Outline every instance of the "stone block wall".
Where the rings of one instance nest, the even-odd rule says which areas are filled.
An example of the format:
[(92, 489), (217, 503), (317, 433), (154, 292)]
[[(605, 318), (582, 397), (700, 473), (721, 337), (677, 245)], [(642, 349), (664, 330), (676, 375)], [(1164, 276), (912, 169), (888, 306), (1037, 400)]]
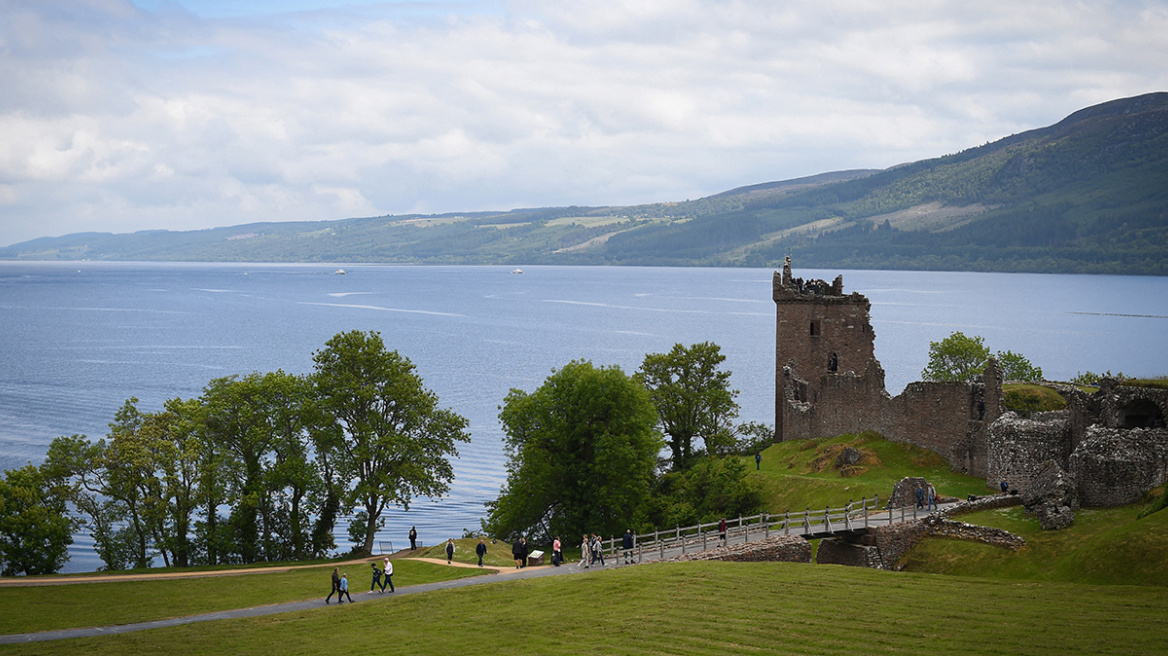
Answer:
[(882, 562), (879, 549), (875, 546), (851, 543), (840, 539), (826, 538), (820, 541), (815, 561), (819, 564), (830, 564), (881, 569)]
[(1150, 489), (1168, 482), (1168, 429), (1122, 429), (1093, 426), (1087, 429), (1084, 439), (1071, 455), (1068, 470), (1076, 480), (1080, 504), (1084, 506), (1118, 506), (1136, 502)]
[(985, 447), (977, 448), (973, 443), (976, 436), (983, 433), (977, 399), (982, 395), (978, 385), (964, 382), (918, 382), (908, 384), (905, 390), (887, 403), (880, 432), (893, 441), (908, 442), (934, 451), (946, 458), (954, 470), (963, 470), (973, 475), (984, 475), (985, 461), (975, 456), (975, 452), (984, 453)]
[(1025, 491), (1032, 475), (1044, 461), (1053, 460), (1064, 470), (1068, 470), (1071, 453), (1071, 428), (1066, 414), (1043, 413), (1042, 420), (1024, 419), (1015, 413), (1007, 412), (989, 427), (988, 446), (988, 459), (986, 477), (988, 486), (996, 488), (1004, 478), (1012, 489)]

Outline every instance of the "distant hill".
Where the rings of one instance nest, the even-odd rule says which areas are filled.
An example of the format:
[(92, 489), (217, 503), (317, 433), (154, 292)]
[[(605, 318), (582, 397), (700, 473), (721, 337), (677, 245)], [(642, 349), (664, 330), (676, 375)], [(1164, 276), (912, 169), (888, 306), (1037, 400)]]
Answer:
[(750, 185), (693, 201), (634, 206), (562, 207), (454, 214), (391, 216), (325, 221), (253, 224), (188, 232), (150, 231), (127, 234), (88, 233), (38, 239), (0, 249), (1, 259), (446, 263), (450, 264), (605, 264), (703, 266), (774, 266), (789, 254), (803, 267), (1054, 272), (1168, 275), (1168, 93), (1154, 93), (1088, 107), (1055, 124), (950, 155), (882, 170), (841, 171), (787, 181)]

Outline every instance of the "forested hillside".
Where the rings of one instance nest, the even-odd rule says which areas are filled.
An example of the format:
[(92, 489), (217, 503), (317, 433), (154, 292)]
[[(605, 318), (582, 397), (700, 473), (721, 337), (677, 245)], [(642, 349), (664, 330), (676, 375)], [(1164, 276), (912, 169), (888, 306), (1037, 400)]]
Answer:
[(1086, 108), (1049, 127), (1026, 132), (954, 154), (883, 170), (846, 171), (744, 187), (697, 200), (626, 207), (564, 207), (428, 216), (393, 216), (312, 222), (255, 224), (191, 232), (158, 231), (116, 235), (91, 233), (35, 240), (0, 249), (2, 259), (59, 259), (544, 264), (596, 264), (734, 266), (775, 266), (788, 254), (807, 267), (1112, 273), (1168, 275), (1168, 93), (1154, 93)]

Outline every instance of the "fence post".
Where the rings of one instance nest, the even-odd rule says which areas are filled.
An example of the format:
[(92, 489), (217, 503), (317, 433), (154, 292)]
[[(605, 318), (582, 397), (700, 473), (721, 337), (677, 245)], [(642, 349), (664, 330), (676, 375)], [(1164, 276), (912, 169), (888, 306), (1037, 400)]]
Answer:
[(869, 528), (868, 519), (868, 509), (866, 497), (862, 499), (864, 518), (864, 525), (865, 529)]
[(827, 534), (832, 532), (829, 515), (830, 509), (829, 505), (825, 507), (824, 522), (824, 527)]
[(805, 534), (809, 534), (811, 532), (809, 519), (810, 513), (809, 506), (807, 506), (804, 515), (804, 524)]
[(707, 541), (706, 543), (707, 535), (703, 530), (702, 525), (699, 521), (698, 528), (699, 535), (702, 543), (702, 549), (703, 551), (707, 549)]
[(676, 525), (677, 532), (676, 530), (677, 539), (681, 544), (681, 549), (683, 556), (686, 552), (686, 546), (685, 541), (681, 539), (680, 526)]
[[(845, 530), (850, 531), (852, 530), (850, 518), (850, 513), (846, 511), (844, 515), (845, 525)], [(853, 502), (849, 499), (849, 509)]]
[(769, 513), (764, 513), (765, 517), (764, 524), (764, 538), (769, 538)]
[(785, 510), (784, 519), (784, 535), (789, 535), (789, 508)]

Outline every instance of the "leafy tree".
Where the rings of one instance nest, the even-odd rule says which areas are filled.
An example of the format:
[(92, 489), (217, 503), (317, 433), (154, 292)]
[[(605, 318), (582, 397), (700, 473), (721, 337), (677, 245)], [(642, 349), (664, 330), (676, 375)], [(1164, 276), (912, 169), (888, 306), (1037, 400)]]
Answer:
[(49, 574), (58, 572), (68, 558), (67, 550), (72, 541), (72, 533), (77, 523), (68, 516), (64, 482), (51, 476), (48, 471), (30, 464), (20, 469), (6, 471), (0, 485), (0, 571), (4, 576)]
[(713, 521), (720, 517), (753, 515), (761, 511), (763, 504), (761, 489), (757, 481), (748, 476), (748, 470), (742, 459), (732, 458), (707, 457), (702, 459), (689, 469), (665, 474), (655, 484), (648, 513), (650, 523), (656, 526), (684, 526)]
[(976, 375), (983, 373), (985, 364), (990, 355), (990, 350), (984, 345), (984, 338), (979, 336), (967, 337), (961, 331), (956, 331), (940, 342), (930, 342), (928, 363), (921, 375), (924, 380), (939, 381), (972, 381)]
[[(961, 331), (956, 331), (942, 341), (930, 343), (928, 364), (922, 372), (923, 380), (942, 381), (972, 381), (978, 375), (982, 374), (991, 353), (984, 343), (984, 338), (977, 336), (967, 337)], [(1008, 351), (998, 351), (996, 356), (1002, 369), (1004, 379), (1029, 382), (1041, 380), (1043, 376), (1041, 369), (1032, 365), (1028, 359), (1021, 355)]]
[(309, 385), (305, 379), (279, 371), (265, 374), (254, 373), (242, 378), (232, 376), (211, 381), (202, 395), (204, 438), (222, 450), (222, 464), (239, 484), (230, 520), (239, 555), (246, 562), (304, 557), (310, 524), (307, 514), (310, 493), (317, 488), (315, 468), (309, 459), (307, 426), (304, 419), (304, 409), (309, 400)]
[(586, 531), (607, 534), (620, 533), (637, 519), (648, 496), (662, 440), (655, 428), (659, 421), (648, 391), (618, 367), (595, 367), (588, 361), (574, 361), (552, 374), (532, 393), (511, 389), (500, 411), (509, 458), (507, 480), (496, 500), (488, 503), (489, 515), (483, 526), (488, 533), (509, 540), (522, 535), (537, 543), (558, 535), (575, 537)]
[(716, 343), (704, 342), (687, 347), (676, 343), (668, 354), (647, 354), (636, 377), (647, 388), (659, 416), (661, 430), (668, 437), (673, 468), (677, 470), (686, 468), (700, 452), (694, 448), (694, 441), (702, 440), (708, 453), (732, 447), (734, 440), (732, 422), (739, 410), (735, 398), (739, 392), (728, 387), (731, 372), (718, 369), (725, 359)]
[(323, 349), (314, 353), (315, 369), (312, 380), (319, 409), (326, 414), (330, 427), (323, 431), (318, 441), (341, 483), (342, 504), (349, 508), (359, 505), (363, 512), (364, 538), (359, 550), (370, 554), (376, 532), (382, 523), (382, 512), (389, 504), (399, 504), (407, 510), (414, 496), (437, 497), (447, 492), (454, 473), (449, 458), (458, 454), (454, 443), (469, 441), (466, 419), (451, 411), (439, 408), (437, 395), (425, 389), (411, 362), (394, 351), (387, 351), (378, 332), (351, 331), (333, 336)]
[(996, 356), (1001, 367), (1004, 380), (1030, 382), (1043, 380), (1043, 374), (1041, 368), (1033, 366), (1029, 360), (1023, 356), (1007, 350), (998, 352)]

